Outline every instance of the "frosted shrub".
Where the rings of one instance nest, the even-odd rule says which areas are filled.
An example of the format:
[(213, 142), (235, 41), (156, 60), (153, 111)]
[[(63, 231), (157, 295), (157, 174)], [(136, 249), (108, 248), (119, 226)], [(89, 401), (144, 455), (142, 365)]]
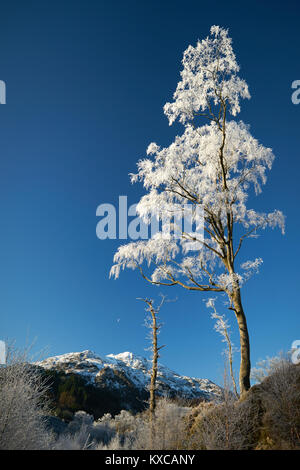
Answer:
[(251, 373), (251, 378), (257, 383), (262, 383), (264, 379), (265, 379), (273, 373), (281, 369), (281, 368), (285, 368), (285, 365), (290, 362), (288, 356), (281, 353), (277, 356), (273, 357), (268, 357), (265, 359), (259, 361), (256, 366), (252, 368)]
[(5, 450), (25, 450), (46, 449), (51, 447), (53, 439), (46, 426), (46, 420), (45, 416), (48, 411), (46, 397), (47, 390), (48, 388), (39, 371), (26, 362), (26, 354), (15, 351), (9, 351), (9, 355), (7, 365), (0, 367), (0, 449)]
[(235, 400), (226, 393), (224, 402), (219, 404), (205, 403), (198, 406), (190, 415), (190, 437), (186, 448), (193, 449), (222, 450), (269, 449), (300, 449), (300, 366), (292, 364), (286, 357), (280, 357), (268, 359), (260, 363), (260, 369), (256, 369), (255, 374), (260, 383), (252, 387), (241, 400)]
[[(73, 419), (68, 425), (66, 432), (61, 435), (57, 441), (55, 447), (57, 449), (75, 449), (79, 450), (90, 449), (110, 449), (111, 447), (116, 449), (124, 447), (125, 443), (131, 448), (131, 444), (127, 443), (129, 436), (134, 435), (139, 421), (139, 417), (135, 417), (129, 412), (123, 409), (118, 416), (117, 414), (114, 418), (108, 413), (98, 420), (94, 421), (92, 416), (83, 411), (76, 412)], [(130, 440), (130, 443), (134, 441), (135, 437)]]
[(186, 434), (186, 423), (185, 418), (190, 411), (188, 407), (181, 407), (165, 398), (163, 398), (158, 401), (152, 425), (153, 427), (153, 433), (151, 437), (151, 425), (150, 420), (146, 419), (139, 422), (136, 439), (134, 445), (136, 449), (146, 449), (169, 450), (184, 449), (184, 441)]
[(272, 367), (273, 372), (270, 376), (266, 378), (260, 386), (260, 395), (265, 412), (262, 423), (265, 434), (269, 436), (273, 444), (273, 448), (281, 449), (300, 449), (300, 366), (292, 364), (287, 360), (282, 359), (274, 363)]
[(115, 437), (116, 433), (115, 429), (114, 422), (111, 415), (107, 413), (100, 419), (93, 423), (93, 427), (91, 431), (91, 433), (94, 439), (97, 443), (100, 442), (105, 445), (107, 444)]
[(198, 406), (198, 413), (190, 433), (189, 448), (207, 450), (242, 450), (251, 449), (255, 443), (258, 424), (258, 409), (247, 401), (241, 402), (237, 401), (228, 395), (223, 403), (215, 404), (210, 403)]
[(151, 434), (151, 426), (149, 414), (147, 411), (134, 416), (124, 410), (118, 415), (110, 421), (110, 426), (116, 430), (115, 436), (106, 444), (100, 443), (97, 448), (100, 450), (131, 450), (150, 449), (162, 450), (183, 449), (187, 432), (186, 420), (185, 419), (191, 409), (185, 407), (181, 407), (167, 399), (163, 398), (158, 401), (153, 421), (153, 434)]
[(73, 420), (69, 423), (65, 432), (60, 435), (55, 445), (56, 449), (80, 450), (89, 449), (94, 449), (98, 443), (105, 445), (109, 443), (115, 435), (115, 429), (114, 422), (110, 414), (105, 414), (102, 418), (95, 422), (93, 416), (83, 411), (79, 411), (74, 414)]

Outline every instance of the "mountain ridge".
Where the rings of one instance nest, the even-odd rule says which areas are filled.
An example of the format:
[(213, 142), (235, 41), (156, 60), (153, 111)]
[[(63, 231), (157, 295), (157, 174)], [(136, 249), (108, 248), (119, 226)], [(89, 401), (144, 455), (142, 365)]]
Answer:
[[(83, 350), (85, 351), (68, 353), (49, 357), (35, 364), (46, 370), (52, 370), (61, 371), (67, 374), (73, 374), (81, 376), (86, 382), (97, 387), (121, 391), (130, 388), (142, 391), (147, 391), (149, 386), (151, 373), (152, 362), (144, 357), (128, 351), (117, 354), (109, 354), (102, 357), (90, 350)], [(160, 363), (158, 364), (157, 385), (157, 395), (178, 396), (189, 399), (202, 399), (206, 401), (220, 400), (222, 396), (222, 388), (217, 385), (208, 379), (202, 379), (178, 374)]]

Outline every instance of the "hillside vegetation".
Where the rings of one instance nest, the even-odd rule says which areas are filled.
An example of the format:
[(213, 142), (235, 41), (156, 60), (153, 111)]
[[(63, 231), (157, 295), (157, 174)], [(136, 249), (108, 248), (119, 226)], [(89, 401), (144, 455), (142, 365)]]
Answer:
[[(176, 402), (167, 398), (159, 398), (150, 433), (149, 413), (145, 401), (137, 402), (143, 405), (144, 409), (119, 410), (121, 402), (114, 403), (114, 395), (106, 396), (99, 391), (99, 395), (90, 394), (81, 377), (72, 375), (65, 375), (61, 372), (46, 371), (42, 376), (39, 368), (22, 363), (0, 369), (0, 449), (148, 449), (231, 450), (300, 449), (300, 366), (291, 364), (288, 360), (283, 359), (274, 363), (267, 376), (259, 383), (255, 385), (239, 400), (235, 399), (232, 393), (225, 391), (222, 402), (202, 402), (197, 404)], [(99, 416), (90, 414), (89, 410), (97, 410)], [(101, 412), (107, 410), (111, 406), (111, 413)], [(86, 411), (77, 409), (83, 405)]]

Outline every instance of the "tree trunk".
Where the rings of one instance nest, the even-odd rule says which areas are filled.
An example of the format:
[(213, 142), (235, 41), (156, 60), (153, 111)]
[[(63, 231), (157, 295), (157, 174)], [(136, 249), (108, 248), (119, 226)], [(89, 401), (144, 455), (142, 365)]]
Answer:
[(238, 324), (240, 336), (241, 357), (240, 368), (239, 382), (240, 388), (240, 395), (242, 396), (250, 387), (250, 373), (251, 369), (250, 354), (250, 347), (249, 336), (246, 319), (243, 309), (241, 299), (240, 289), (238, 287), (232, 294), (231, 298), (233, 303), (234, 309)]
[(153, 351), (152, 370), (150, 388), (150, 411), (151, 417), (155, 411), (156, 401), (155, 393), (156, 387), (157, 370), (158, 354), (157, 344), (156, 329), (156, 320), (154, 320), (153, 331)]
[(158, 356), (157, 333), (158, 328), (157, 326), (156, 313), (152, 305), (150, 305), (150, 311), (152, 318), (152, 343), (153, 351), (152, 366), (152, 370), (150, 388), (150, 444), (150, 448), (153, 449), (154, 439), (154, 416), (156, 405), (156, 394), (155, 396), (156, 388), (157, 370)]
[(234, 392), (235, 395), (238, 400), (239, 396), (238, 391), (236, 384), (233, 367), (232, 346), (229, 334), (228, 333), (227, 328), (225, 328), (224, 333), (225, 333), (225, 337), (228, 345), (228, 358), (229, 362), (230, 374), (233, 386)]

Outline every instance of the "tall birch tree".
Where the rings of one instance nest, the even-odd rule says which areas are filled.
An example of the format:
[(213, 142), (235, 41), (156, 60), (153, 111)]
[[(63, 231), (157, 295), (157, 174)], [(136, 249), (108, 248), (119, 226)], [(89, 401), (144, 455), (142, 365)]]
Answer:
[[(185, 129), (168, 147), (163, 148), (152, 142), (147, 149), (148, 158), (139, 159), (137, 173), (131, 175), (131, 182), (142, 182), (146, 192), (137, 205), (137, 214), (150, 224), (151, 217), (164, 218), (176, 217), (185, 205), (190, 204), (193, 208), (202, 207), (205, 238), (199, 237), (194, 233), (186, 232), (181, 226), (181, 237), (176, 237), (171, 233), (158, 232), (149, 239), (136, 241), (120, 246), (114, 256), (114, 264), (111, 269), (111, 275), (117, 279), (121, 270), (127, 268), (138, 269), (145, 280), (155, 285), (178, 286), (190, 291), (225, 293), (228, 297), (231, 310), (235, 313), (240, 335), (240, 350), (241, 356), (239, 382), (241, 395), (250, 388), (250, 348), (248, 328), (242, 301), (241, 288), (252, 272), (256, 271), (262, 261), (261, 257), (238, 265), (238, 257), (246, 239), (257, 236), (265, 228), (279, 226), (284, 233), (284, 215), (278, 210), (268, 213), (260, 213), (248, 206), (248, 195), (260, 193), (266, 181), (266, 172), (271, 169), (274, 157), (271, 149), (262, 145), (251, 135), (249, 126), (236, 118), (240, 110), (241, 100), (250, 98), (247, 82), (239, 76), (239, 68), (227, 30), (218, 26), (212, 26), (208, 37), (187, 48), (183, 54), (181, 77), (171, 102), (164, 105), (164, 112), (171, 126), (177, 119)], [(193, 241), (198, 249), (191, 252), (190, 245)]]

